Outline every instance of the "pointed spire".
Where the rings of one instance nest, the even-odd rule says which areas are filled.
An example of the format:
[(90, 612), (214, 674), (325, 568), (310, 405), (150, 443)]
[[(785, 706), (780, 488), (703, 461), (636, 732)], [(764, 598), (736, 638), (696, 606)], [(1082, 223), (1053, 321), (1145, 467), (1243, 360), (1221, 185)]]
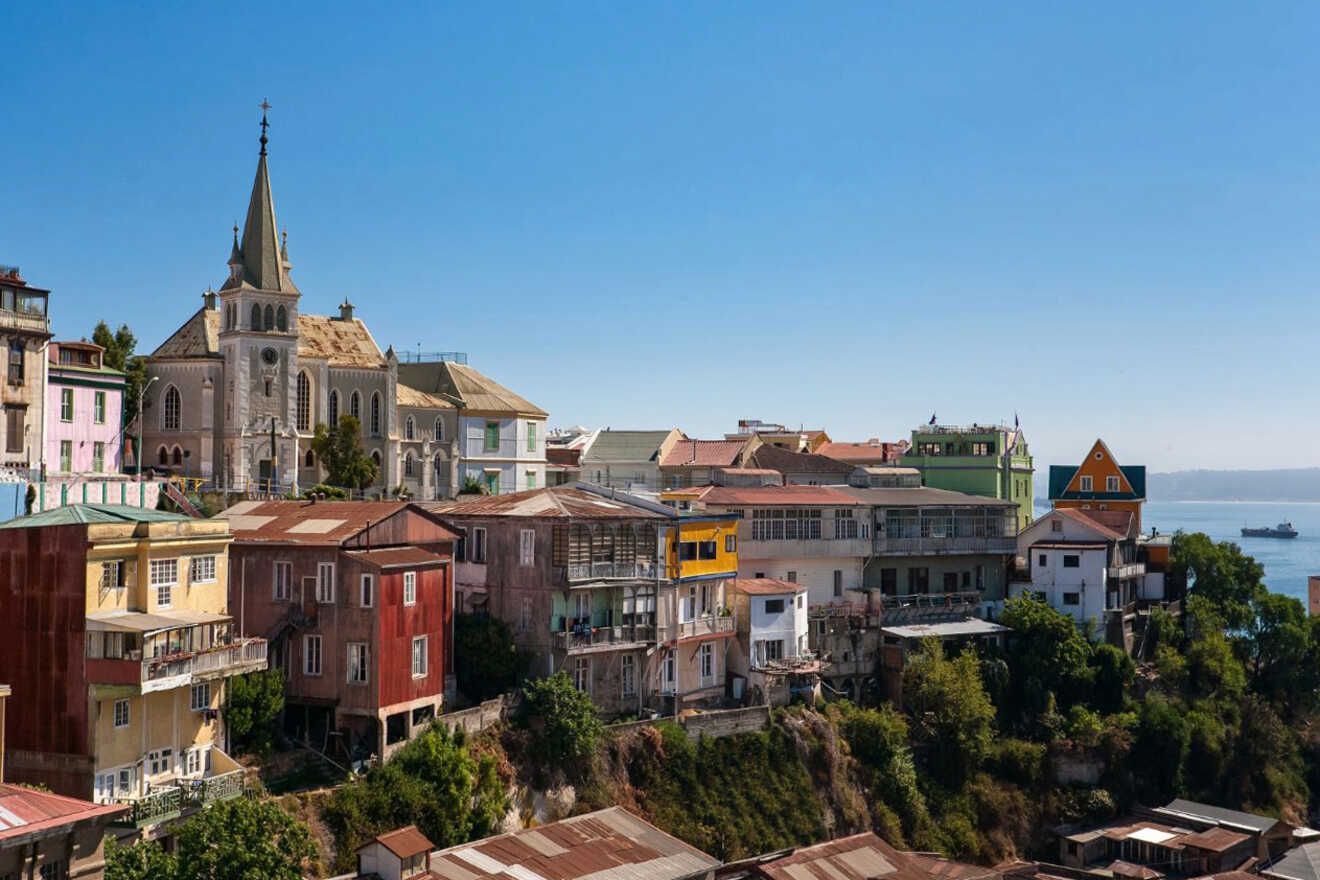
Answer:
[(293, 267), (289, 258), (287, 244), (287, 228), (282, 231), (281, 242), (281, 261), (285, 270), (287, 270)]
[(277, 236), (278, 227), (273, 204), (267, 162), (267, 111), (271, 106), (263, 100), (259, 160), (242, 235), (240, 253), (243, 267), (243, 281), (261, 290), (298, 292), (287, 273)]
[(242, 259), (238, 237), (239, 228), (236, 221), (233, 227), (233, 243), (229, 260), (229, 266), (242, 266)]

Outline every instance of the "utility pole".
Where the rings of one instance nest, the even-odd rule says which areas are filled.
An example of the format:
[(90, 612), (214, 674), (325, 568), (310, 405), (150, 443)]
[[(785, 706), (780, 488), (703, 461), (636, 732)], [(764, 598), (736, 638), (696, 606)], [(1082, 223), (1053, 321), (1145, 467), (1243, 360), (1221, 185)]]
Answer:
[(139, 389), (137, 418), (138, 422), (138, 431), (135, 458), (137, 466), (138, 483), (143, 481), (142, 445), (143, 433), (143, 404), (146, 391), (154, 382), (159, 380), (160, 376), (153, 376)]

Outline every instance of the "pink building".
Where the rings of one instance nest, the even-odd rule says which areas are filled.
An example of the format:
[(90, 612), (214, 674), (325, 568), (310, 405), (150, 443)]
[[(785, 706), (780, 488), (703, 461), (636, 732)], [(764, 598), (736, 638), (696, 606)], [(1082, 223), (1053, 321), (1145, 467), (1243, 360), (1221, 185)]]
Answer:
[(48, 477), (75, 474), (119, 474), (121, 470), (123, 400), (126, 378), (123, 372), (107, 368), (103, 363), (104, 351), (100, 346), (85, 342), (50, 342), (46, 406), (46, 434), (45, 467)]

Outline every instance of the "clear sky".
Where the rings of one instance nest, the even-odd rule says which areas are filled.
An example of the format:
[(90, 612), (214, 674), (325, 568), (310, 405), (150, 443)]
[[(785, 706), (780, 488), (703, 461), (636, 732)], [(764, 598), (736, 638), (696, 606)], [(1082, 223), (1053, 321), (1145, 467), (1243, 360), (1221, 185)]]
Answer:
[(2, 5), (5, 208), (0, 216), (0, 262), (19, 264), (29, 283), (50, 288), (56, 336), (85, 336), (97, 318), (129, 323), (149, 352), (199, 306), (201, 291), (224, 280), (233, 222), (243, 216), (255, 166), (260, 100), (272, 102), (270, 158), (278, 221), (286, 227), (304, 311), (328, 313), (347, 295), (383, 347), (467, 350), (474, 365), (548, 409), (552, 426), (681, 427), (692, 436), (717, 437), (743, 416), (826, 428), (835, 439), (900, 438), (935, 412), (947, 423), (1020, 419), (1041, 465), (1078, 461), (1099, 435), (1123, 462), (1155, 468), (1320, 466), (1316, 396), (1320, 193), (1320, 5), (1313, 3), (666, 3), (406, 5), (343, 3), (69, 4), (46, 2)]

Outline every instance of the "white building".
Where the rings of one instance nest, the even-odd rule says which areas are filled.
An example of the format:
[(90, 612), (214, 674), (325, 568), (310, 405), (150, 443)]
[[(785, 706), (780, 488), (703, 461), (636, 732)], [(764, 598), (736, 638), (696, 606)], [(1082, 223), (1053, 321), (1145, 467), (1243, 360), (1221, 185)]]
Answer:
[(778, 705), (788, 702), (795, 693), (814, 697), (819, 683), (819, 665), (808, 649), (808, 624), (807, 587), (784, 580), (764, 578), (739, 578), (734, 583), (735, 616), (739, 646), (729, 659), (729, 670), (736, 676), (746, 676), (747, 699), (754, 704), (767, 703)]

